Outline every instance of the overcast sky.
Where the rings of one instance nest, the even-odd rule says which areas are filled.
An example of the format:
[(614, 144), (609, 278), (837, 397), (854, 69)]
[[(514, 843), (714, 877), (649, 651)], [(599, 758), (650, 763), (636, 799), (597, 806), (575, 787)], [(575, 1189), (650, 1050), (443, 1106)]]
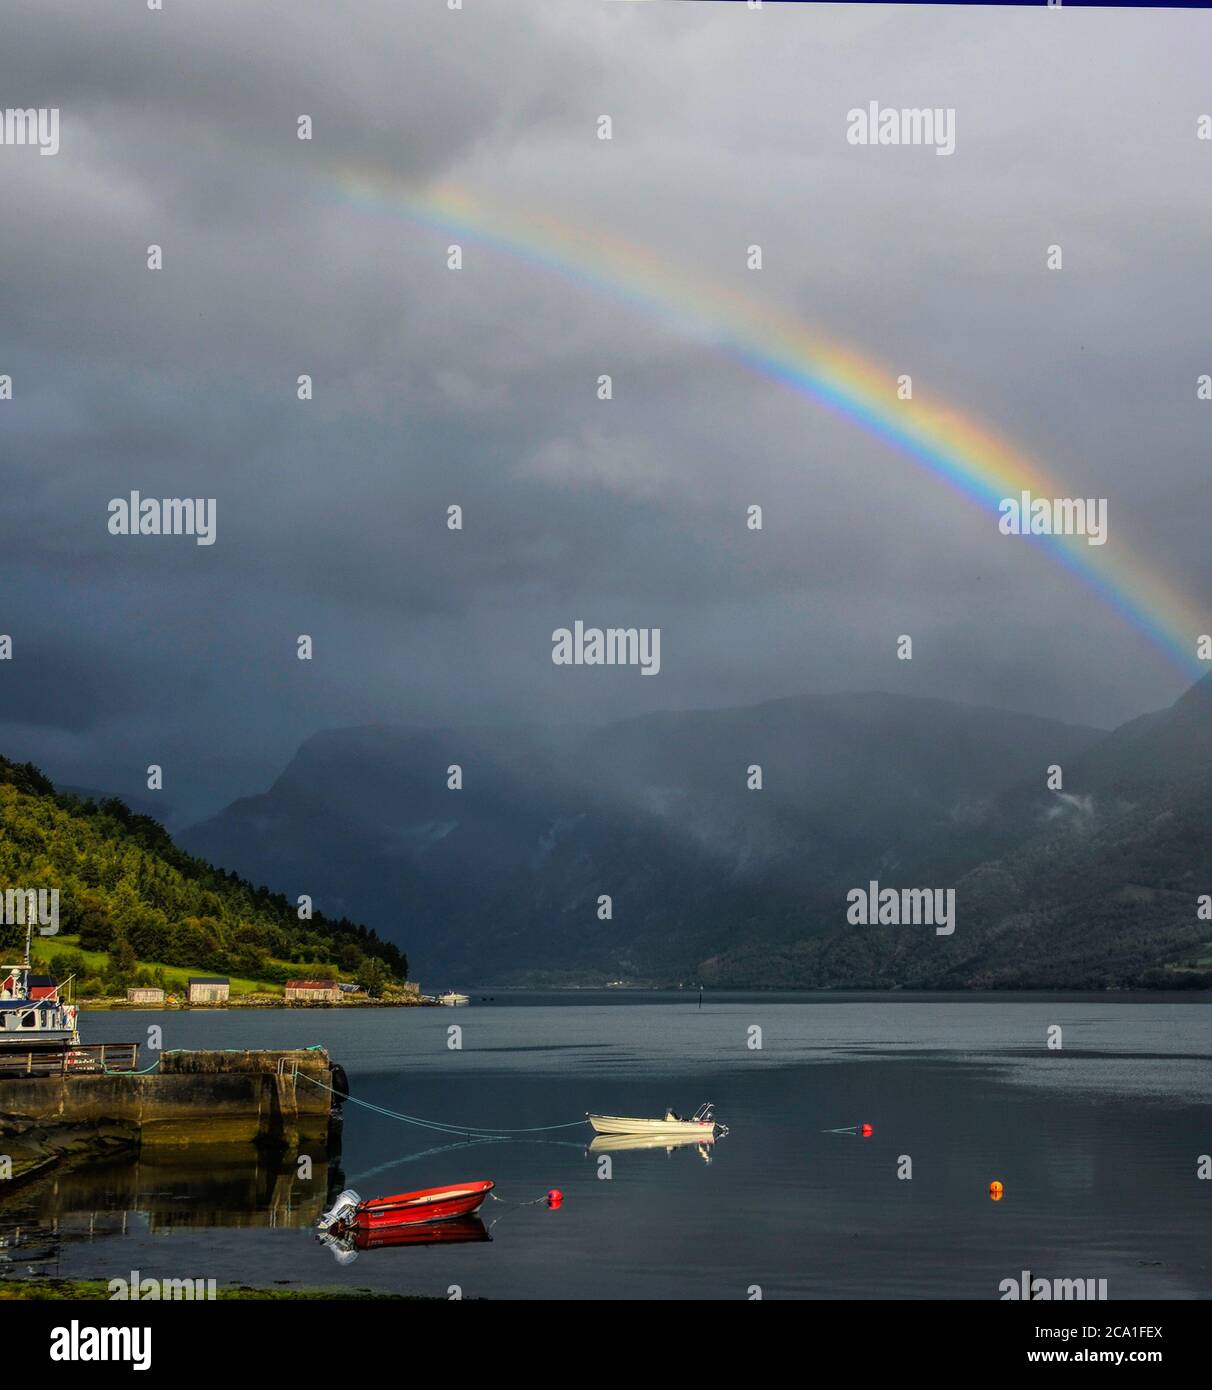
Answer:
[[(65, 783), (144, 794), (144, 768), (159, 762), (177, 823), (265, 787), (314, 730), (352, 723), (607, 719), (650, 709), (744, 703), (797, 692), (872, 688), (937, 695), (1108, 726), (1176, 698), (1188, 678), (1039, 549), (998, 536), (995, 516), (960, 498), (853, 424), (745, 369), (702, 332), (487, 245), (467, 244), (462, 272), (446, 269), (447, 234), (346, 196), (339, 173), (377, 166), (405, 192), (444, 183), (641, 245), (682, 271), (780, 308), (982, 419), (1084, 495), (1108, 498), (1111, 532), (1212, 612), (1208, 404), (1195, 402), (1195, 377), (1212, 369), (1212, 143), (1195, 140), (1196, 117), (1208, 110), (1212, 14), (652, 4), (575, 0), (362, 0), (354, 6), (296, 0), (166, 0), (165, 9), (44, 1), (4, 7), (0, 107), (60, 107), (60, 153), (0, 146), (0, 372), (13, 376), (14, 400), (0, 403), (0, 632), (13, 636), (14, 660), (0, 664), (0, 753), (37, 762)], [(574, 621), (662, 628), (661, 675), (553, 667), (550, 632)], [(956, 153), (849, 146), (845, 113), (869, 103), (956, 108)], [(218, 542), (110, 536), (107, 503), (129, 493), (217, 498)], [(744, 507), (765, 506), (764, 532), (745, 531)], [(298, 374), (314, 375), (315, 400), (295, 400)], [(899, 633), (914, 635), (914, 661), (895, 660)], [(315, 660), (295, 659), (297, 634), (315, 638)], [(450, 502), (464, 506), (465, 531), (446, 530)], [(1063, 245), (1064, 271), (1044, 269), (1050, 243)], [(764, 270), (745, 269), (748, 244), (764, 246)], [(614, 375), (615, 399), (597, 400), (599, 373)], [(314, 118), (313, 142), (296, 140), (299, 114)], [(164, 247), (164, 270), (145, 268), (151, 242)], [(613, 141), (596, 139), (599, 115), (613, 117)]]

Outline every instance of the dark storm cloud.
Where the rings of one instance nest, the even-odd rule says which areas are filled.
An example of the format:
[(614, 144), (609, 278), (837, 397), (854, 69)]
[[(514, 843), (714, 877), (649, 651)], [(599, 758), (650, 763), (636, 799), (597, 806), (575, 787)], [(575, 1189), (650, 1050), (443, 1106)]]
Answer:
[[(794, 314), (1003, 433), (1082, 493), (1110, 498), (1112, 534), (1207, 602), (1206, 417), (1193, 388), (1207, 361), (1209, 152), (1193, 128), (1206, 103), (1207, 16), (900, 13), (870, 8), (538, 4), (228, 4), (215, 1), (151, 12), (83, 4), (19, 7), (0, 46), (0, 104), (62, 107), (60, 155), (0, 148), (0, 308), (17, 399), (0, 407), (4, 586), (1, 624), (21, 657), (0, 671), (0, 752), (42, 760), (67, 782), (135, 791), (154, 760), (184, 815), (263, 786), (314, 729), (346, 723), (609, 717), (651, 707), (736, 703), (804, 690), (886, 687), (1109, 724), (1176, 696), (1184, 676), (1037, 550), (998, 537), (993, 519), (824, 407), (748, 371), (703, 324), (646, 312), (619, 296), (349, 196), (342, 175), (373, 167), (400, 193), (441, 181), (644, 246), (680, 271)], [(663, 626), (663, 675), (557, 670), (550, 662), (550, 631), (575, 619)], [(852, 148), (844, 140), (846, 110), (868, 103), (957, 108), (957, 152)], [(218, 544), (109, 536), (105, 503), (129, 493), (218, 498)], [(745, 270), (743, 248), (758, 241), (767, 259), (760, 276)], [(749, 502), (767, 510), (760, 538), (742, 529)], [(899, 632), (918, 642), (912, 666), (892, 659)], [(465, 239), (466, 269), (446, 271), (445, 247)], [(1049, 243), (1064, 244), (1065, 271), (1042, 269)], [(315, 662), (294, 660), (297, 634), (316, 638)], [(450, 502), (467, 513), (462, 535), (443, 525)], [(311, 145), (294, 139), (299, 113), (316, 121)], [(294, 400), (301, 372), (315, 377), (315, 400)], [(164, 246), (165, 270), (144, 269), (150, 242)], [(598, 114), (613, 115), (614, 141), (595, 140)], [(615, 376), (615, 400), (595, 399), (602, 371)]]

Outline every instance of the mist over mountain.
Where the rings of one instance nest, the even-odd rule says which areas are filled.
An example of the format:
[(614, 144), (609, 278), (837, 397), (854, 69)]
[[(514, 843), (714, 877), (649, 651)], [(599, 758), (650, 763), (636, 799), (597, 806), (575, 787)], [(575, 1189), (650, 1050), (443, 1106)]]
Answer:
[(953, 936), (933, 940), (919, 928), (849, 928), (822, 939), (795, 939), (771, 950), (769, 939), (741, 942), (706, 967), (706, 976), (738, 983), (767, 983), (773, 974), (802, 985), (848, 985), (871, 987), (1206, 987), (1212, 984), (1212, 923), (1196, 912), (1200, 896), (1212, 893), (1212, 838), (1207, 825), (1212, 790), (1212, 677), (1206, 677), (1168, 709), (1135, 719), (1090, 745), (1063, 765), (1063, 789), (1048, 791), (1043, 776), (1003, 793), (990, 816), (991, 836), (959, 844), (972, 865), (956, 882), (959, 923)]
[[(802, 696), (738, 708), (647, 715), (594, 728), (493, 727), (430, 729), (384, 726), (326, 731), (308, 740), (266, 794), (243, 799), (179, 837), (188, 849), (290, 894), (308, 892), (331, 914), (355, 914), (407, 948), (421, 979), (475, 982), (707, 981), (715, 984), (897, 987), (1124, 984), (1200, 956), (1208, 927), (1195, 919), (1195, 888), (1212, 870), (1199, 819), (1212, 775), (1211, 688), (1206, 680), (1168, 710), (1107, 731), (944, 701), (877, 693)], [(888, 887), (955, 887), (958, 930), (943, 938), (928, 927), (858, 927), (846, 923), (846, 892), (873, 879)], [(1047, 790), (1047, 768), (1062, 768), (1063, 788)], [(448, 789), (448, 768), (462, 768), (462, 790)], [(599, 919), (599, 896), (611, 899), (611, 919)]]

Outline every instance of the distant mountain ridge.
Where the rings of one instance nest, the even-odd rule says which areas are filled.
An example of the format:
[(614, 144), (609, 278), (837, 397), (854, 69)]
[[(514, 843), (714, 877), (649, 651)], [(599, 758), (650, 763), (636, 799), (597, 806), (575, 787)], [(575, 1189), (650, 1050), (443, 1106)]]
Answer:
[(791, 945), (779, 960), (743, 944), (705, 967), (704, 975), (755, 983), (774, 967), (802, 984), (846, 983), (864, 987), (1104, 988), (1109, 987), (1212, 988), (1212, 923), (1196, 912), (1200, 896), (1212, 894), (1212, 838), (1207, 825), (1212, 785), (1212, 681), (1209, 676), (1167, 710), (1134, 719), (1090, 746), (1064, 766), (1064, 791), (1047, 792), (1042, 779), (1012, 789), (1000, 799), (995, 813), (1000, 851), (982, 858), (971, 845), (972, 866), (956, 882), (962, 929), (933, 945), (894, 929), (864, 929)]
[[(1142, 983), (1201, 983), (1211, 929), (1195, 917), (1196, 886), (1212, 892), (1210, 850), (1199, 841), (1201, 800), (1212, 776), (1212, 686), (1205, 680), (1170, 709), (1107, 731), (944, 701), (875, 693), (801, 696), (742, 708), (652, 714), (592, 729), (375, 727), (328, 731), (310, 738), (266, 794), (241, 800), (180, 837), (188, 849), (293, 893), (310, 892), (329, 912), (359, 915), (389, 938), (405, 938), (422, 974), (471, 982), (694, 981), (750, 986), (881, 987), (1095, 987)], [(921, 928), (856, 928), (845, 923), (845, 893), (874, 879), (891, 886), (956, 886), (959, 926), (948, 939)], [(1064, 792), (1046, 791), (1045, 769), (1063, 767)], [(447, 789), (447, 768), (462, 768), (463, 790)], [(611, 920), (599, 920), (599, 896), (611, 896)], [(762, 790), (747, 787), (751, 766), (762, 768)]]

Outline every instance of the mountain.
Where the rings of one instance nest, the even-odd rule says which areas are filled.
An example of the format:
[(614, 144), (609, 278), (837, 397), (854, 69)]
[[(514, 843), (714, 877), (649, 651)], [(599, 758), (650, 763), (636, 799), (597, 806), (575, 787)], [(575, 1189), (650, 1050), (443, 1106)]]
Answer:
[[(296, 904), (182, 852), (158, 823), (113, 799), (97, 801), (58, 791), (36, 767), (0, 758), (0, 889), (53, 889), (59, 892), (59, 932), (79, 939), (79, 947), (121, 959), (129, 974), (135, 960), (221, 972), (277, 983), (300, 970), (292, 962), (339, 966), (344, 970), (405, 979), (408, 964), (397, 947), (351, 921), (317, 914), (301, 922)], [(0, 940), (7, 948), (24, 944), (24, 928), (7, 919)], [(36, 950), (46, 941), (35, 935)]]
[[(192, 852), (268, 881), (291, 895), (307, 891), (330, 912), (356, 913), (392, 940), (406, 935), (414, 964), (425, 977), (481, 982), (709, 979), (720, 984), (839, 984), (866, 978), (903, 983), (871, 968), (864, 942), (845, 923), (845, 892), (874, 878), (897, 885), (949, 884), (1007, 852), (1006, 827), (1016, 817), (1015, 846), (1038, 831), (1027, 788), (1040, 788), (1049, 764), (1076, 768), (1109, 740), (1104, 731), (937, 700), (863, 693), (796, 697), (742, 708), (654, 714), (591, 729), (375, 727), (328, 731), (309, 739), (267, 793), (241, 800), (178, 838)], [(934, 969), (950, 980), (956, 953), (930, 951), (910, 972), (924, 984)], [(463, 788), (448, 789), (447, 769), (462, 768)], [(611, 896), (611, 919), (599, 919), (599, 895)], [(752, 765), (762, 769), (762, 789), (747, 787)]]
[(1207, 811), (1212, 801), (1212, 677), (1207, 677), (1166, 710), (1131, 721), (1063, 763), (1063, 789), (1049, 792), (1042, 777), (1001, 794), (995, 810), (997, 852), (982, 858), (975, 844), (964, 849), (972, 864), (956, 881), (957, 930), (946, 940), (903, 928), (849, 928), (824, 940), (799, 938), (773, 953), (764, 941), (740, 942), (704, 967), (705, 976), (737, 983), (764, 983), (774, 974), (801, 985), (913, 988), (1111, 988), (1124, 987), (1207, 988), (1212, 986), (1212, 923), (1198, 913), (1199, 898), (1212, 893), (1212, 842)]

